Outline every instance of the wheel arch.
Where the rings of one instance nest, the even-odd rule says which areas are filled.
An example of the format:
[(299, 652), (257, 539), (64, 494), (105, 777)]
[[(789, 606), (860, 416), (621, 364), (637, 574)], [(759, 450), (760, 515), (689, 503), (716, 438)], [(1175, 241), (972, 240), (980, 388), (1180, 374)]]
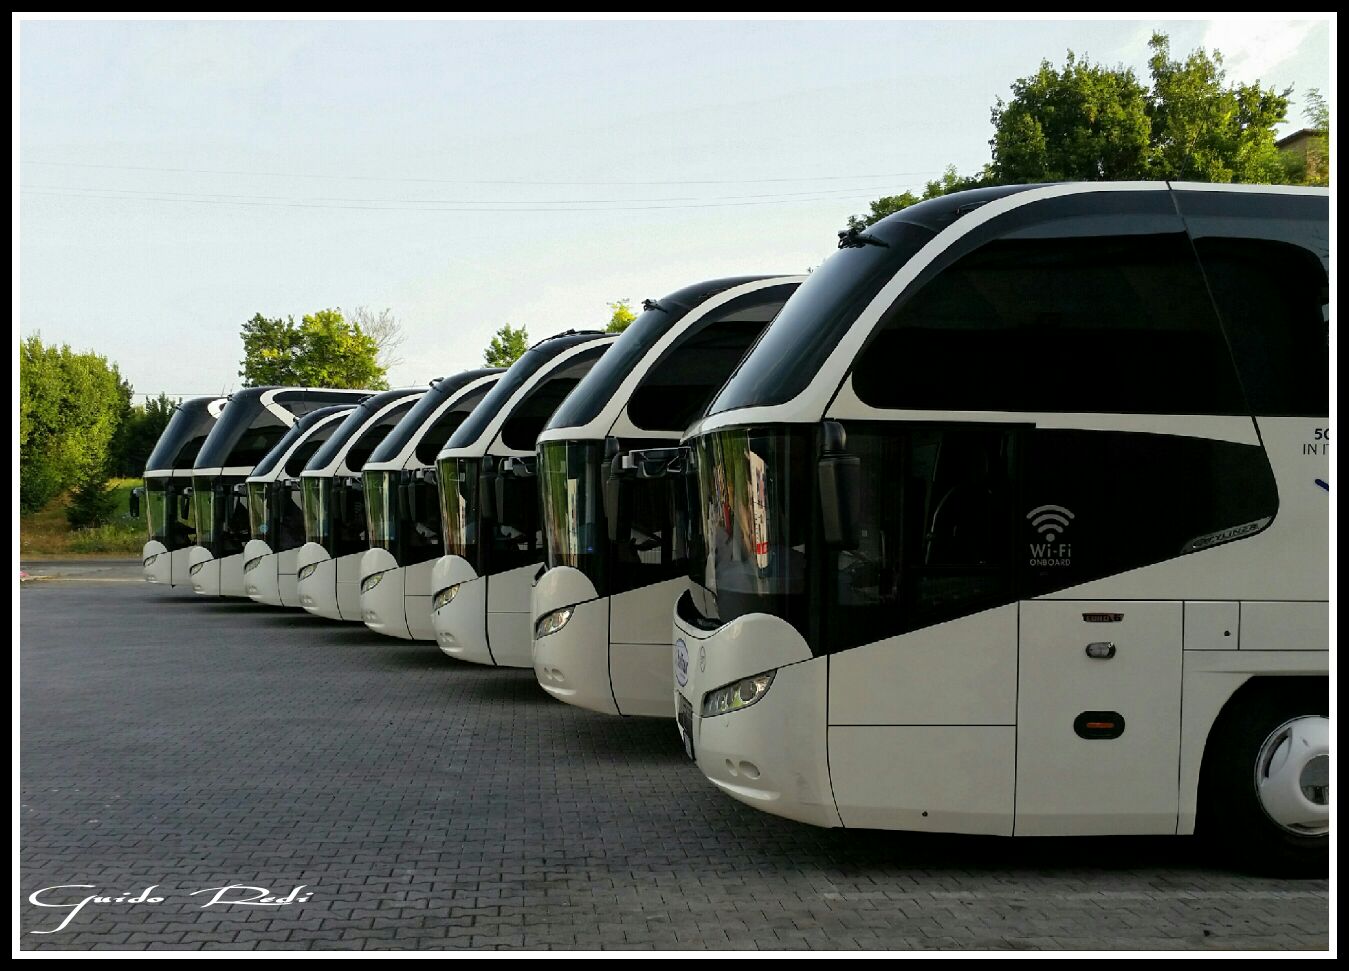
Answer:
[(1328, 711), (1328, 678), (1327, 674), (1223, 672), (1206, 674), (1202, 682), (1196, 683), (1186, 678), (1184, 705), (1184, 736), (1197, 740), (1190, 747), (1199, 750), (1186, 759), (1186, 744), (1182, 739), (1182, 751), (1179, 834), (1193, 834), (1198, 827), (1205, 781), (1211, 768), (1214, 736), (1224, 724), (1258, 701), (1310, 695)]

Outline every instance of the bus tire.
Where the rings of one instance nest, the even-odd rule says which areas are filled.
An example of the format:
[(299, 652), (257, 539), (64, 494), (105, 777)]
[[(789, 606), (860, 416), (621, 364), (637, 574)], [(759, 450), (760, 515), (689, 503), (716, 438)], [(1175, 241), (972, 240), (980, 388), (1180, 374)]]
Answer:
[(1321, 679), (1279, 678), (1250, 683), (1226, 706), (1213, 727), (1201, 777), (1200, 833), (1227, 864), (1270, 875), (1305, 877), (1326, 876), (1329, 868), (1329, 729), (1327, 683)]

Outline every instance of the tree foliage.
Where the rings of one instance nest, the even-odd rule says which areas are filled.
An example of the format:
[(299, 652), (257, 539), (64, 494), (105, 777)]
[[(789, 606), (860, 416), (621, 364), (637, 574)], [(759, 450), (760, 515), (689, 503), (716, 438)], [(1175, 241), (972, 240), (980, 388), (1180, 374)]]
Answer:
[(45, 345), (37, 334), (20, 343), (20, 507), (25, 511), (37, 510), (61, 492), (107, 481), (109, 466), (109, 446), (129, 405), (131, 390), (116, 368), (99, 354), (73, 352), (68, 345)]
[[(909, 190), (872, 201), (869, 213), (849, 217), (849, 225), (860, 228), (923, 200), (978, 186), (1078, 180), (1173, 180), (1263, 183), (1312, 182), (1321, 169), (1312, 157), (1300, 168), (1277, 151), (1274, 128), (1285, 120), (1292, 89), (1280, 91), (1255, 84), (1228, 84), (1221, 52), (1196, 49), (1182, 60), (1171, 57), (1168, 36), (1155, 32), (1150, 41), (1149, 79), (1141, 81), (1129, 67), (1098, 65), (1069, 51), (1061, 69), (1044, 60), (1035, 73), (1013, 81), (1008, 100), (997, 99), (991, 111), (990, 161), (975, 175), (961, 176), (950, 166), (940, 180), (928, 183), (922, 195)], [(1314, 90), (1308, 101), (1315, 113), (1318, 94)]]
[(142, 404), (129, 406), (110, 445), (110, 467), (112, 475), (123, 477), (139, 477), (144, 470), (149, 456), (177, 406), (178, 402), (161, 393), (156, 398), (148, 399)]
[(1208, 182), (1277, 183), (1283, 181), (1284, 169), (1275, 144), (1275, 126), (1285, 120), (1292, 88), (1280, 92), (1254, 84), (1226, 85), (1221, 52), (1196, 49), (1183, 62), (1171, 59), (1167, 36), (1157, 33), (1150, 39), (1153, 88), (1148, 104), (1151, 121), (1151, 150), (1147, 172), (1149, 178)]
[(509, 367), (525, 353), (529, 346), (527, 329), (524, 327), (514, 328), (507, 322), (497, 331), (484, 351), (484, 364), (490, 367)]
[(385, 368), (378, 361), (380, 348), (375, 338), (365, 332), (357, 321), (346, 319), (340, 310), (326, 309), (304, 316), (298, 325), (293, 318), (266, 318), (260, 312), (242, 326), (241, 335), (245, 354), (239, 373), (246, 386), (287, 385), (311, 387), (384, 389), (388, 387)]
[(632, 307), (629, 299), (625, 298), (608, 304), (611, 311), (611, 317), (605, 328), (607, 333), (622, 333), (638, 316)]
[(1035, 74), (1013, 81), (1010, 100), (997, 99), (990, 116), (995, 129), (990, 170), (993, 181), (1003, 184), (1038, 181), (1132, 179), (1144, 177), (1147, 170), (1151, 130), (1147, 90), (1127, 67), (1109, 68), (1079, 59), (1070, 50), (1062, 70), (1056, 70), (1047, 59)]

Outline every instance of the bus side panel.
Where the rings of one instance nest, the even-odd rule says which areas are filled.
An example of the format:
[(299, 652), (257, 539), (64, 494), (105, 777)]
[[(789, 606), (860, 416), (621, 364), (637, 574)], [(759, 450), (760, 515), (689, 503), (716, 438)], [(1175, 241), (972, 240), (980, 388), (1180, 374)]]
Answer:
[(1183, 604), (1176, 601), (1029, 601), (1021, 604), (1016, 783), (1016, 835), (1172, 834), (1176, 832), (1180, 746)]
[(1016, 728), (1011, 726), (834, 726), (829, 727), (829, 770), (839, 814), (845, 827), (1011, 836), (1013, 831), (1016, 749)]
[(1014, 725), (1016, 720), (1017, 604), (1010, 604), (831, 655), (829, 716), (831, 725)]

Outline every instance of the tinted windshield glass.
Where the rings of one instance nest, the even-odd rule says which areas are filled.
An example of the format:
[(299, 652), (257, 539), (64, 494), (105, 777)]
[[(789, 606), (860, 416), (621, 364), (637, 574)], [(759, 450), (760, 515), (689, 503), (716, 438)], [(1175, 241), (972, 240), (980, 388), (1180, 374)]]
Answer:
[(220, 402), (223, 406), (223, 399), (203, 397), (188, 400), (177, 406), (147, 461), (146, 470), (190, 469), (217, 419), (210, 413), (211, 403)]
[(261, 540), (268, 540), (271, 532), (268, 511), (268, 484), (261, 482), (249, 482), (247, 486), (250, 529), (252, 537)]
[(195, 513), (190, 479), (176, 478), (151, 477), (144, 480), (147, 526), (150, 539), (159, 541), (169, 550), (183, 549), (195, 544)]
[(857, 316), (898, 269), (934, 237), (930, 229), (901, 222), (885, 231), (873, 226), (875, 234), (884, 238), (886, 246), (866, 245), (841, 249), (829, 257), (797, 290), (709, 407), (709, 414), (745, 407), (784, 403), (805, 389)]
[(170, 480), (162, 478), (146, 478), (144, 482), (144, 504), (147, 529), (149, 539), (165, 542), (168, 535), (169, 511), (169, 501), (167, 487)]
[[(315, 426), (331, 416), (339, 414), (346, 410), (343, 406), (330, 406), (310, 412), (299, 419), (284, 435), (280, 440), (256, 465), (251, 474), (257, 478), (271, 473), (298, 441), (314, 433)], [(334, 428), (337, 423), (329, 422)]]
[(394, 462), (411, 441), (427, 431), (427, 424), (439, 409), (467, 385), (488, 375), (504, 373), (504, 369), (483, 368), (440, 379), (433, 384), (412, 407), (398, 424), (380, 443), (371, 454), (366, 464)]
[(396, 498), (398, 485), (397, 473), (392, 471), (364, 471), (363, 476), (368, 537), (372, 548), (383, 548), (392, 552), (396, 538), (397, 524)]
[(583, 425), (593, 420), (645, 354), (678, 323), (701, 304), (732, 287), (752, 282), (761, 277), (736, 277), (710, 281), (684, 288), (656, 301), (653, 308), (645, 310), (622, 334), (574, 393), (558, 408), (548, 423), (547, 428), (565, 428)]
[[(365, 429), (372, 416), (378, 413), (391, 403), (415, 394), (405, 388), (373, 395), (359, 403), (354, 408), (314, 454), (305, 467), (310, 470), (317, 471), (330, 467)], [(405, 408), (398, 416), (405, 413)], [(370, 445), (372, 449), (377, 442)]]
[(328, 548), (331, 539), (330, 532), (332, 484), (332, 478), (312, 476), (302, 479), (302, 498), (305, 534), (306, 542), (320, 545)]
[(522, 386), (550, 360), (577, 344), (596, 339), (604, 335), (587, 332), (545, 340), (526, 351), (505, 373), (465, 422), (456, 429), (446, 444), (446, 448), (464, 448), (477, 441), (491, 422)]
[(294, 422), (263, 404), (263, 397), (276, 393), (275, 403), (282, 413), (293, 416), (311, 411), (323, 406), (350, 402), (365, 393), (336, 389), (313, 390), (262, 388), (248, 388), (231, 396), (197, 456), (194, 467), (200, 469), (227, 467), (246, 467), (251, 471), (277, 443)]
[(734, 428), (701, 436), (692, 443), (698, 484), (697, 508), (690, 511), (701, 535), (699, 555), (688, 564), (699, 610), (710, 619), (724, 622), (754, 612), (777, 614), (807, 634), (807, 539), (813, 519), (810, 492), (813, 451), (810, 429)]
[(545, 442), (538, 447), (538, 475), (542, 500), (546, 543), (546, 562), (549, 567), (567, 566), (575, 568), (586, 574), (599, 591), (604, 591), (604, 550), (607, 540), (604, 511), (604, 483), (601, 476), (604, 447), (602, 441), (586, 442)]
[(468, 561), (477, 570), (480, 565), (478, 557), (479, 475), (481, 459), (449, 458), (440, 460), (437, 466), (445, 553), (449, 555), (456, 555)]
[(214, 557), (221, 558), (242, 552), (244, 545), (250, 537), (249, 512), (244, 487), (245, 478), (241, 476), (195, 476), (193, 482), (197, 531), (196, 543), (210, 550)]

